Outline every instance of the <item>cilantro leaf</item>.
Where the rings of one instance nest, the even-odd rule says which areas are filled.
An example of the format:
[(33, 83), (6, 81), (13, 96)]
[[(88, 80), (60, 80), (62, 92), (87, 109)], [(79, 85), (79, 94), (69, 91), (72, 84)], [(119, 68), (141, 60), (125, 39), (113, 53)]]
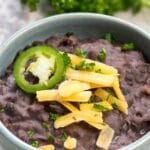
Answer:
[(54, 142), (55, 138), (54, 137), (51, 133), (48, 133), (46, 136), (46, 140), (49, 142)]
[(99, 104), (94, 104), (93, 107), (94, 108), (100, 111), (107, 111), (109, 109)]
[(68, 137), (67, 133), (65, 132), (63, 132), (61, 136), (62, 143), (63, 142), (65, 142)]
[(118, 106), (115, 102), (111, 104), (113, 108), (117, 108)]
[[(150, 8), (150, 1), (148, 0), (110, 0), (89, 0), (81, 0), (83, 1), (77, 0), (47, 0), (48, 3), (49, 1), (49, 6), (53, 8), (52, 9), (51, 13), (56, 14), (60, 13), (73, 12), (93, 12), (112, 15), (116, 12), (121, 11), (122, 11), (130, 9), (135, 13), (135, 12), (139, 12), (143, 7), (147, 7)], [(38, 10), (36, 9), (41, 6), (39, 4), (40, 2), (40, 0), (21, 0), (22, 4), (27, 5), (30, 9), (32, 11)]]
[(60, 115), (56, 113), (51, 113), (50, 111), (50, 116), (53, 121), (56, 121), (60, 116)]
[(30, 138), (33, 137), (34, 133), (35, 134), (33, 130), (31, 129), (27, 131), (27, 134)]
[(87, 71), (93, 71), (95, 66), (95, 63), (86, 63), (86, 67), (85, 67)]
[(121, 46), (123, 52), (124, 51), (129, 51), (134, 50), (135, 47), (133, 43), (126, 43)]
[(105, 33), (104, 38), (106, 40), (110, 42), (111, 43), (115, 43), (117, 40), (115, 36), (111, 33)]
[(72, 32), (67, 32), (65, 35), (68, 37), (73, 36), (75, 34)]
[(43, 128), (48, 129), (50, 128), (50, 123), (47, 122), (43, 122), (42, 124)]
[(75, 69), (78, 70), (84, 70), (85, 68), (85, 60), (81, 61), (80, 62), (80, 63), (76, 65), (75, 64)]
[(39, 147), (39, 142), (37, 140), (33, 140), (35, 141), (32, 141), (31, 145), (34, 147), (37, 147), (35, 148)]
[(75, 51), (75, 55), (76, 55), (83, 58), (87, 58), (88, 54), (88, 52), (87, 51), (83, 51), (83, 49), (81, 48), (76, 48)]
[(98, 57), (98, 58), (100, 61), (104, 61), (106, 58), (106, 49), (105, 48), (101, 48), (103, 49), (99, 52)]
[(71, 64), (71, 60), (67, 53), (65, 51), (62, 55), (64, 63), (66, 68)]

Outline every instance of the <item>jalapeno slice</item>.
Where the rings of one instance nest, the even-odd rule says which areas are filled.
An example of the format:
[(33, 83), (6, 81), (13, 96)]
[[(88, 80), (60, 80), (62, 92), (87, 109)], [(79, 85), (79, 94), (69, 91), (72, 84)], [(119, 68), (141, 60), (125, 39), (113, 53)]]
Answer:
[[(43, 90), (52, 88), (63, 79), (65, 70), (65, 67), (62, 55), (56, 49), (46, 46), (37, 46), (30, 48), (20, 54), (17, 58), (15, 62), (14, 67), (13, 73), (17, 84), (21, 89), (28, 93), (34, 93), (39, 90)], [(27, 74), (29, 74), (38, 79), (39, 80), (35, 83), (32, 83), (26, 79)]]

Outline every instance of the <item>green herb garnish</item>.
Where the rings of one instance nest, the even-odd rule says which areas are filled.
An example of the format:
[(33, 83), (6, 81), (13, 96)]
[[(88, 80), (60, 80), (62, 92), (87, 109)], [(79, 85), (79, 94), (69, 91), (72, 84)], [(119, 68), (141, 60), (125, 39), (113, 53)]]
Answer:
[(117, 108), (118, 106), (115, 102), (111, 104), (113, 108)]
[(105, 48), (101, 48), (103, 49), (99, 52), (98, 57), (98, 58), (100, 61), (104, 61), (106, 58), (106, 49)]
[(89, 71), (93, 71), (95, 66), (95, 63), (86, 63), (84, 59), (83, 61), (80, 61), (80, 63), (74, 66), (76, 67), (73, 67), (77, 70), (84, 70)]
[(85, 66), (86, 70), (89, 71), (93, 71), (95, 66), (95, 63), (86, 63)]
[(111, 43), (115, 43), (117, 41), (115, 37), (112, 33), (107, 33), (104, 35), (104, 39), (110, 42)]
[(32, 141), (31, 145), (34, 147), (37, 147), (35, 148), (39, 147), (39, 142), (37, 140), (33, 140), (35, 141)]
[(53, 121), (55, 121), (61, 116), (59, 114), (55, 113), (50, 113), (50, 116)]
[(34, 133), (35, 134), (33, 130), (31, 129), (27, 131), (27, 134), (30, 138), (33, 137)]
[(107, 111), (109, 109), (99, 104), (94, 104), (93, 107), (94, 108), (100, 111)]
[(75, 34), (72, 32), (67, 32), (65, 35), (68, 37), (73, 36)]
[(74, 52), (75, 54), (76, 55), (83, 58), (87, 58), (88, 54), (88, 52), (87, 51), (83, 51), (83, 49), (81, 48), (76, 48)]
[[(92, 12), (106, 14), (112, 15), (117, 12), (120, 11), (122, 11), (130, 9), (134, 12), (137, 12), (141, 10), (142, 8), (146, 7), (150, 8), (150, 4), (149, 0), (111, 0), (81, 0), (83, 1), (77, 0), (46, 0), (44, 1), (48, 2), (50, 7), (52, 7), (52, 11), (49, 12), (52, 12), (54, 14), (64, 13), (71, 12)], [(31, 11), (36, 10), (40, 7), (39, 2), (40, 4), (40, 0), (21, 0), (21, 2), (29, 7)]]
[(50, 128), (50, 123), (47, 122), (43, 122), (42, 124), (43, 128), (48, 129)]
[(55, 139), (53, 135), (50, 133), (49, 132), (46, 136), (46, 140), (49, 142), (54, 142), (54, 138)]
[(98, 73), (102, 73), (101, 70), (102, 69), (98, 69), (94, 72)]
[(81, 61), (80, 62), (80, 63), (76, 65), (75, 64), (75, 69), (78, 70), (84, 70), (85, 68), (85, 60)]
[(123, 52), (124, 51), (130, 51), (134, 49), (135, 47), (133, 43), (126, 43), (121, 46)]
[(68, 137), (69, 136), (65, 133), (67, 132), (63, 132), (61, 136), (62, 143), (63, 142), (65, 142)]
[(104, 39), (110, 42), (111, 44), (113, 40), (112, 34), (111, 33), (107, 33), (104, 35)]
[(71, 60), (67, 53), (65, 52), (62, 54), (64, 62), (66, 68), (71, 64)]

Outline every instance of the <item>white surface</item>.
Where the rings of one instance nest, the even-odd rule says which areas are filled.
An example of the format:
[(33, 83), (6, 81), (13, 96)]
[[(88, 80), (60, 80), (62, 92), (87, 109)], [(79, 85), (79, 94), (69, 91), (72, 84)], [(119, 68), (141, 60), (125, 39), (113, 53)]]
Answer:
[[(27, 9), (25, 9), (20, 5), (19, 0), (13, 0), (15, 1), (9, 0), (0, 0), (0, 21), (1, 19), (0, 28), (0, 43), (7, 39), (9, 36), (22, 27), (32, 22), (41, 18), (42, 18), (42, 14), (38, 13), (29, 13)], [(131, 22), (137, 25), (142, 28), (149, 33), (150, 33), (150, 9), (143, 9), (139, 14), (133, 15), (130, 11), (126, 12), (117, 13), (115, 16), (120, 18)], [(0, 145), (0, 150), (4, 150), (1, 146), (1, 142)], [(7, 150), (6, 148), (5, 150)]]

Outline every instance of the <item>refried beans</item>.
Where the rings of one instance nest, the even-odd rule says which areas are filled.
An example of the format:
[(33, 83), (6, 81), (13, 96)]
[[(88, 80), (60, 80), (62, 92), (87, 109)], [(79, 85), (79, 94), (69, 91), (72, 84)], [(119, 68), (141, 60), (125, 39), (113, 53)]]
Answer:
[[(117, 110), (112, 110), (108, 112), (104, 112), (104, 120), (109, 126), (115, 130), (115, 135), (111, 144), (108, 150), (116, 150), (131, 143), (135, 141), (149, 131), (150, 131), (150, 64), (145, 61), (142, 54), (137, 51), (122, 52), (120, 46), (116, 44), (112, 44), (104, 39), (96, 39), (80, 40), (72, 36), (68, 37), (51, 37), (44, 41), (43, 42), (39, 41), (33, 42), (32, 45), (25, 47), (24, 50), (30, 47), (38, 45), (45, 45), (53, 47), (65, 52), (74, 53), (74, 48), (79, 47), (88, 52), (88, 58), (98, 61), (97, 57), (100, 49), (105, 47), (107, 56), (104, 62), (109, 65), (113, 66), (118, 69), (120, 76), (120, 83), (121, 89), (127, 101), (129, 114), (127, 116), (121, 112)], [(98, 130), (83, 122), (73, 124), (61, 129), (54, 129), (54, 121), (50, 118), (50, 113), (64, 114), (69, 111), (57, 102), (50, 102), (38, 103), (35, 96), (36, 95), (24, 93), (16, 84), (12, 73), (13, 69), (13, 65), (10, 65), (7, 69), (5, 74), (0, 80), (0, 119), (9, 130), (18, 137), (22, 140), (29, 144), (33, 144), (33, 141), (38, 141), (39, 145), (40, 146), (52, 143), (55, 145), (56, 150), (64, 150), (62, 136), (64, 133), (77, 139), (77, 145), (76, 150), (101, 150), (95, 144), (99, 133)], [(48, 127), (45, 125), (44, 127), (44, 123), (48, 123)]]

